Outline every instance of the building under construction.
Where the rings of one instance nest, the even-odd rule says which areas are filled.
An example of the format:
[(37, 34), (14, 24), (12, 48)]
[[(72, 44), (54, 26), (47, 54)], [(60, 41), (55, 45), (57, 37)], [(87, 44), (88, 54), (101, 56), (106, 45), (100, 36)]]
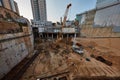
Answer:
[(77, 25), (75, 21), (74, 20), (71, 24), (70, 22), (70, 25), (67, 25), (67, 18), (69, 10), (72, 5), (73, 4), (68, 4), (66, 9), (65, 12), (63, 22), (61, 19), (61, 24), (57, 25), (51, 25), (53, 24), (49, 25), (46, 24), (43, 26), (36, 24), (35, 26), (34, 22), (32, 26), (34, 31), (35, 37), (35, 38), (38, 37), (42, 39), (44, 38), (47, 39), (58, 39), (61, 34), (61, 38), (64, 39), (62, 38), (74, 37), (74, 35), (80, 36), (79, 35), (79, 33), (80, 29), (78, 23)]
[[(76, 15), (76, 21), (70, 26), (66, 26), (67, 15), (71, 4), (68, 5), (66, 9), (65, 15), (63, 20), (63, 24), (56, 26), (40, 27), (36, 27), (34, 31), (35, 32), (32, 32), (32, 28), (30, 26), (29, 21), (25, 18), (20, 16), (14, 12), (5, 8), (1, 7), (0, 8), (0, 79), (3, 80), (120, 80), (120, 44), (119, 46), (120, 40), (120, 0), (97, 0), (97, 4), (95, 9), (90, 10)], [(38, 36), (37, 39), (33, 40), (33, 33), (39, 35)]]

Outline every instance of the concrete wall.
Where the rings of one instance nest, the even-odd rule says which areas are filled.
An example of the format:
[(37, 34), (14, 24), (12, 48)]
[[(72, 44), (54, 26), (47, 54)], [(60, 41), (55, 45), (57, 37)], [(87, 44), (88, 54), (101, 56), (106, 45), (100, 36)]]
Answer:
[(10, 2), (11, 7), (12, 11), (16, 12), (14, 1), (15, 0), (9, 0)]
[(113, 32), (113, 28), (111, 27), (98, 28), (90, 27), (85, 27), (83, 28), (82, 28), (81, 32), (81, 36), (92, 37), (120, 37), (120, 33), (117, 33)]
[(10, 0), (2, 0), (3, 2), (3, 6), (8, 9), (11, 10)]
[(17, 14), (18, 13), (19, 15), (19, 10), (17, 2), (14, 1), (15, 9)]
[(118, 3), (120, 3), (120, 0), (97, 0), (97, 5), (96, 6), (98, 9), (101, 8), (112, 5)]
[[(16, 65), (26, 57), (32, 55), (34, 48), (33, 40), (32, 27), (31, 29), (30, 25), (28, 21), (28, 26), (20, 26), (16, 23), (15, 22), (11, 22), (3, 21), (1, 19), (0, 24), (0, 32), (5, 31), (9, 29), (22, 28), (22, 31), (15, 33), (0, 33), (0, 80), (3, 77)], [(19, 18), (20, 17), (11, 11), (9, 11), (10, 13), (13, 17), (13, 18), (17, 18), (15, 17)], [(0, 8), (0, 13), (3, 13), (4, 15), (4, 11), (8, 11), (3, 8)]]
[(94, 20), (96, 12), (96, 10), (91, 10), (93, 11), (89, 11), (86, 13), (86, 17), (85, 22), (84, 24), (80, 24), (81, 29), (80, 34), (81, 32), (81, 36), (88, 37), (120, 37), (120, 32), (114, 32), (114, 27), (112, 26), (96, 27), (94, 25)]
[(0, 6), (2, 6), (2, 2), (0, 0)]
[(20, 16), (14, 12), (8, 9), (4, 8), (0, 6), (0, 14), (2, 14), (5, 18), (6, 16), (6, 12), (10, 13), (11, 17), (14, 18), (19, 18)]
[[(16, 30), (16, 32), (20, 32), (20, 29), (22, 31), (21, 27), (16, 23), (14, 22), (12, 22), (0, 21), (0, 33), (9, 33), (11, 29), (12, 30)], [(10, 25), (11, 25), (11, 26), (10, 27)]]
[(2, 78), (6, 74), (16, 65), (28, 55), (32, 55), (31, 54), (33, 51), (33, 46), (34, 48), (33, 43), (33, 36), (32, 34), (28, 34), (25, 32), (26, 33), (25, 35), (23, 31), (22, 33), (8, 34), (0, 34), (0, 78)]

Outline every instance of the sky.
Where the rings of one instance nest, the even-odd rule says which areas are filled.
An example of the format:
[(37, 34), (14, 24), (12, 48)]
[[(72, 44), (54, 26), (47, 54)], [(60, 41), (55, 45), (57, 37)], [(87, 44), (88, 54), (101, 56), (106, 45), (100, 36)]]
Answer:
[[(47, 12), (47, 20), (50, 21), (55, 22), (60, 21), (60, 17), (64, 17), (65, 9), (66, 11), (66, 7), (70, 2), (72, 5), (70, 9), (68, 14), (68, 18), (66, 19), (70, 20), (74, 20), (76, 16), (76, 14), (80, 14), (81, 13), (89, 10), (95, 8), (96, 4), (96, 0), (46, 0)], [(25, 17), (29, 19), (29, 20), (33, 19), (32, 9), (31, 6), (30, 0), (15, 0), (18, 4), (19, 9), (20, 13), (20, 15)]]

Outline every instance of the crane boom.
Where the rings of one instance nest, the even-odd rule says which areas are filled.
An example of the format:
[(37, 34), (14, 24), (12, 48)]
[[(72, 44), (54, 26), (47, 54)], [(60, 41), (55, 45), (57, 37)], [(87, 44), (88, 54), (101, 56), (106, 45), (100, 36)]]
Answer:
[(66, 20), (68, 15), (69, 8), (73, 5), (72, 4), (68, 4), (65, 12), (63, 22), (63, 26), (62, 27), (66, 26), (65, 22), (66, 24)]
[(66, 21), (68, 14), (69, 9), (72, 5), (73, 4), (68, 4), (64, 15), (63, 24), (61, 28), (61, 31), (58, 36), (58, 40), (57, 41), (61, 40), (62, 36), (62, 28), (66, 26)]

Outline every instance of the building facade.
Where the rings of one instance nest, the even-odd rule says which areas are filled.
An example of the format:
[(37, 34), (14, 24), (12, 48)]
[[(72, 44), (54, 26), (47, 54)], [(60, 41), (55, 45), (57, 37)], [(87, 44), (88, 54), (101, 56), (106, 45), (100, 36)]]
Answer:
[(44, 22), (47, 21), (47, 17), (46, 6), (46, 0), (38, 0), (39, 6), (40, 19), (43, 23)]
[(11, 7), (10, 0), (2, 0), (3, 4), (3, 8), (4, 7), (8, 9), (11, 10)]
[(8, 0), (10, 1), (11, 9), (12, 11), (16, 12), (14, 1), (15, 0)]
[(98, 0), (97, 3), (96, 7), (97, 5), (97, 10), (95, 16), (94, 23), (94, 27), (113, 27), (113, 32), (120, 32), (120, 21), (119, 23), (120, 19), (120, 0)]
[(1, 0), (0, 1), (0, 6), (2, 6), (2, 4)]
[(86, 20), (86, 16), (87, 12), (83, 12), (85, 13), (78, 14), (77, 13), (76, 18), (79, 22), (79, 25), (84, 24)]
[(16, 13), (19, 14), (19, 10), (17, 2), (14, 1), (15, 9)]
[(81, 29), (80, 32), (82, 37), (119, 37), (120, 35), (120, 0), (97, 0), (96, 8), (92, 10), (84, 12), (85, 13), (78, 14), (76, 15), (76, 19), (78, 20), (80, 24), (79, 24)]
[(32, 9), (33, 13), (33, 17), (35, 21), (46, 22), (47, 21), (47, 17), (46, 6), (46, 0), (31, 0)]
[(2, 6), (2, 3), (0, 1), (0, 6)]
[(101, 8), (112, 5), (120, 3), (120, 0), (97, 0), (97, 4), (96, 5), (97, 9)]
[(3, 7), (13, 11), (15, 12), (19, 12), (18, 7), (16, 1), (14, 4), (14, 0), (0, 0), (0, 6), (4, 6)]

